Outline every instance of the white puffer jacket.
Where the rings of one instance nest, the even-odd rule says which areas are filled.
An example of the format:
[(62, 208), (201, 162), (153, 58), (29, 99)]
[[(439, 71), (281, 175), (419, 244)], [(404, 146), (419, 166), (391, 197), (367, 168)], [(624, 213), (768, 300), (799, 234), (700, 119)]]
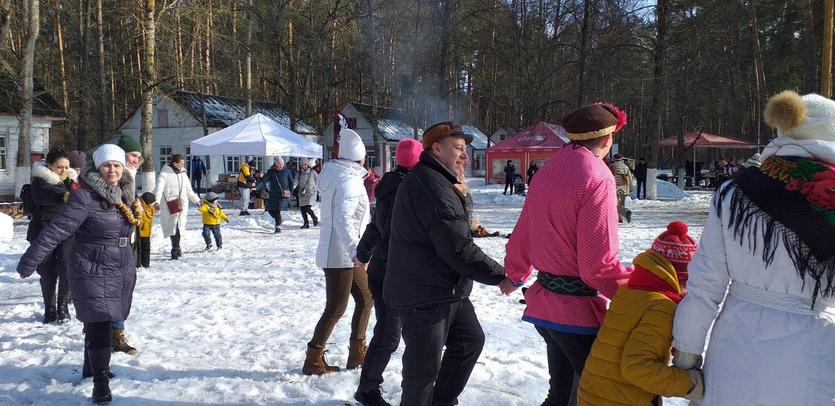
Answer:
[(352, 259), (355, 255), (359, 241), (370, 219), (369, 204), (367, 194), (363, 185), (363, 175), (367, 172), (364, 168), (355, 162), (340, 159), (330, 161), (324, 164), (323, 169), (319, 177), (319, 189), (321, 193), (320, 211), (321, 227), (316, 256), (316, 263), (319, 268), (348, 268), (353, 267)]
[[(832, 405), (835, 396), (835, 298), (818, 298), (813, 310), (811, 301), (814, 280), (808, 277), (800, 279), (782, 239), (768, 268), (762, 259), (763, 242), (745, 238), (740, 242), (733, 237), (733, 228), (729, 229), (730, 203), (734, 189), (722, 201), (722, 215), (712, 206), (700, 242), (700, 246), (688, 268), (687, 295), (678, 306), (673, 329), (673, 346), (682, 354), (701, 354), (707, 342), (707, 350), (704, 366), (705, 398), (699, 405)], [(810, 140), (801, 141), (777, 138), (763, 152), (763, 159), (775, 154), (780, 155), (814, 157), (835, 165), (835, 143)], [(752, 244), (756, 244), (758, 250), (752, 250)]]
[[(160, 215), (160, 222), (164, 237), (170, 237), (176, 233), (178, 227), (182, 236), (185, 232), (187, 219), (188, 205), (189, 201), (196, 204), (200, 202), (200, 198), (193, 192), (190, 181), (187, 174), (184, 170), (176, 174), (171, 165), (165, 165), (160, 172), (156, 182), (156, 188), (155, 192), (156, 200), (160, 207), (159, 211)], [(168, 209), (167, 201), (173, 200), (178, 198), (180, 201), (181, 212), (175, 214), (171, 214)]]

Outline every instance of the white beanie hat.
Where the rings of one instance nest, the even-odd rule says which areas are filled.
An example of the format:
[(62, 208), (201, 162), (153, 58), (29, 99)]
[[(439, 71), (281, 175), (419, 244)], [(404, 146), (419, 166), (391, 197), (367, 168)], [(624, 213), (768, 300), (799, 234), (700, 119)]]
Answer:
[(366, 150), (362, 140), (358, 133), (350, 129), (341, 129), (340, 134), (339, 149), (338, 158), (354, 161), (360, 161), (366, 157)]
[(114, 161), (118, 162), (123, 166), (125, 166), (125, 150), (114, 144), (104, 144), (95, 151), (93, 155), (93, 161), (97, 169), (105, 163), (109, 161)]
[(778, 129), (778, 136), (796, 139), (813, 139), (831, 142), (835, 142), (835, 101), (816, 94), (809, 94), (802, 96), (793, 91), (786, 90), (773, 97), (769, 102), (764, 113), (764, 117), (767, 124)]

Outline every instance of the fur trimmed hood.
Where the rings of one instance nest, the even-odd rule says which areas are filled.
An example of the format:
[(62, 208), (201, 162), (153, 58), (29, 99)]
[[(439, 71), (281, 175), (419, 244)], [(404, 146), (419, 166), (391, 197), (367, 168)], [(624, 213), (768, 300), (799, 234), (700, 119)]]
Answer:
[(135, 201), (135, 186), (134, 179), (127, 170), (125, 170), (117, 186), (111, 186), (104, 180), (92, 162), (88, 162), (81, 170), (81, 174), (80, 178), (88, 187), (99, 195), (110, 204), (116, 205), (122, 203), (130, 205)]
[[(62, 182), (58, 175), (48, 168), (45, 162), (39, 161), (33, 164), (31, 173), (33, 177), (42, 179), (49, 184), (56, 185)], [(68, 174), (68, 178), (73, 182), (78, 182), (78, 174), (75, 169), (69, 167)]]

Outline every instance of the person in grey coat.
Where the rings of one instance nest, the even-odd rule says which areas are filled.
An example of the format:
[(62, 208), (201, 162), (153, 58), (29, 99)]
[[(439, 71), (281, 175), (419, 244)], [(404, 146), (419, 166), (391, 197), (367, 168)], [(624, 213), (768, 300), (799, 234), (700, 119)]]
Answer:
[(308, 217), (312, 218), (314, 227), (318, 225), (318, 218), (311, 208), (316, 201), (318, 193), (318, 173), (311, 169), (311, 162), (316, 160), (301, 160), (300, 171), (296, 176), (295, 180), (298, 190), (298, 202), (304, 223), (301, 228), (306, 229), (310, 227)]
[(93, 163), (88, 163), (82, 170), (80, 177), (82, 183), (79, 189), (70, 194), (70, 198), (56, 217), (46, 226), (20, 259), (16, 271), (24, 278), (29, 277), (40, 263), (45, 259), (64, 241), (74, 235), (74, 242), (67, 274), (77, 318), (85, 324), (85, 351), (83, 376), (94, 378), (93, 402), (108, 402), (112, 398), (109, 386), (109, 369), (112, 347), (112, 322), (118, 320), (126, 320), (129, 316), (136, 279), (135, 259), (129, 241), (135, 226), (139, 223), (135, 207), (135, 186), (132, 178), (124, 170), (126, 152), (114, 144), (107, 144), (98, 148), (93, 155)]

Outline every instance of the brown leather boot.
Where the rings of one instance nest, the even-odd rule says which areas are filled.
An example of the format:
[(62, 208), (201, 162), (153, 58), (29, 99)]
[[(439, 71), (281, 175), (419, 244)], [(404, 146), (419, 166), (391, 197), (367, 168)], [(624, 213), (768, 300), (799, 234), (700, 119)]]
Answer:
[(328, 373), (339, 371), (339, 367), (328, 365), (324, 353), (327, 351), (323, 348), (317, 348), (308, 344), (307, 354), (302, 371), (304, 375), (322, 375)]
[(113, 335), (112, 348), (113, 352), (121, 352), (133, 355), (137, 354), (136, 348), (130, 346), (126, 340), (124, 333), (124, 328), (113, 328)]
[(364, 362), (367, 350), (367, 346), (364, 340), (358, 340), (350, 339), (349, 354), (346, 367), (348, 369), (355, 369), (360, 367)]

